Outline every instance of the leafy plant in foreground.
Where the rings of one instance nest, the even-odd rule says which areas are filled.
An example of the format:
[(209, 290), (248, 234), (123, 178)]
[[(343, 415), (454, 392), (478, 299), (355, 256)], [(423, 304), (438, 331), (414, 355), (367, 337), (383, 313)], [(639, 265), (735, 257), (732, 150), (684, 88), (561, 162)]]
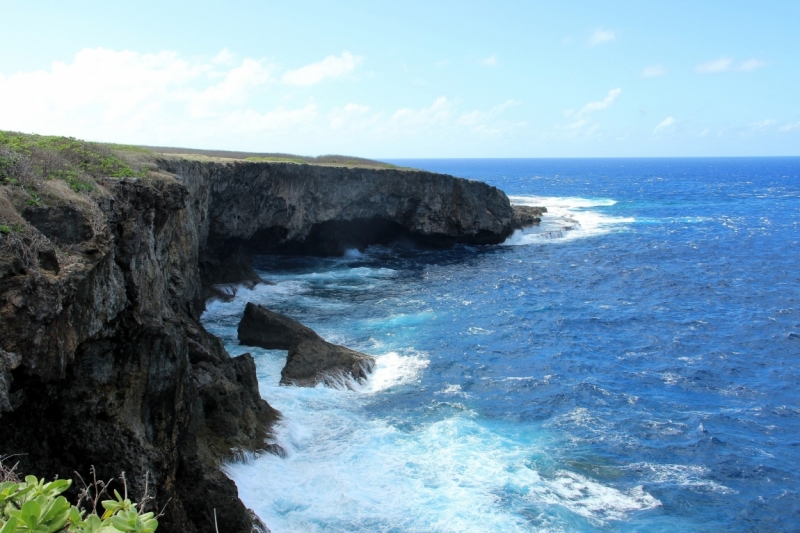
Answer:
[[(105, 511), (102, 516), (98, 516), (96, 504), (107, 484), (94, 480), (94, 495), (88, 486), (82, 492), (81, 499), (87, 499), (94, 506), (94, 510), (88, 513), (69, 503), (61, 494), (73, 484), (71, 480), (55, 480), (50, 482), (28, 475), (24, 481), (19, 481), (12, 476), (5, 476), (6, 481), (0, 482), (0, 533), (55, 533), (59, 532), (82, 533), (152, 533), (156, 531), (158, 524), (155, 514), (136, 509), (141, 506), (127, 498), (127, 489), (124, 497), (114, 490), (114, 498), (100, 502)], [(148, 501), (148, 495), (142, 502)]]

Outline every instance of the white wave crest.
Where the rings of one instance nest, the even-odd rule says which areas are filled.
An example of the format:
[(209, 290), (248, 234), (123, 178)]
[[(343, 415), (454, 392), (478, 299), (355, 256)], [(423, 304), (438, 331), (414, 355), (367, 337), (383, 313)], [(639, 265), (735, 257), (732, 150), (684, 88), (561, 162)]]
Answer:
[(642, 487), (638, 486), (626, 491), (619, 490), (612, 487), (606, 486), (575, 473), (566, 471), (559, 471), (550, 479), (541, 478), (540, 482), (531, 487), (531, 499), (536, 502), (548, 503), (562, 506), (577, 514), (587, 518), (602, 522), (609, 520), (622, 520), (631, 512), (651, 509), (661, 505), (660, 501), (644, 491)]
[(374, 393), (385, 390), (391, 387), (416, 381), (424, 369), (428, 367), (429, 361), (424, 353), (411, 350), (404, 356), (396, 352), (390, 352), (377, 357), (375, 366), (364, 387), (360, 389), (364, 392)]
[(523, 196), (510, 196), (511, 203), (517, 205), (546, 207), (548, 211), (542, 215), (541, 225), (516, 231), (502, 244), (509, 246), (526, 245), (557, 240), (562, 241), (590, 237), (624, 229), (626, 225), (636, 221), (631, 217), (614, 217), (589, 208), (598, 207), (609, 207), (617, 204), (617, 200), (600, 198)]
[[(546, 476), (527, 466), (536, 437), (531, 434), (522, 442), (508, 438), (475, 420), (469, 410), (447, 419), (404, 431), (385, 421), (364, 416), (345, 408), (316, 408), (312, 403), (292, 411), (276, 428), (277, 443), (287, 451), (284, 457), (266, 454), (245, 463), (226, 464), (225, 471), (237, 484), (243, 501), (257, 512), (276, 533), (292, 531), (358, 531), (517, 532), (530, 531), (530, 523), (517, 511), (529, 505), (561, 508), (597, 523), (625, 519), (628, 514), (660, 506), (660, 502), (638, 486), (627, 490), (616, 489), (572, 472), (559, 470)], [(552, 530), (562, 530), (572, 520), (555, 510), (546, 513)]]
[(603, 206), (613, 206), (618, 202), (612, 199), (598, 198), (594, 199), (577, 197), (555, 197), (533, 196), (508, 196), (511, 203), (515, 205), (537, 206), (538, 207), (543, 206), (549, 209), (553, 208), (578, 209)]

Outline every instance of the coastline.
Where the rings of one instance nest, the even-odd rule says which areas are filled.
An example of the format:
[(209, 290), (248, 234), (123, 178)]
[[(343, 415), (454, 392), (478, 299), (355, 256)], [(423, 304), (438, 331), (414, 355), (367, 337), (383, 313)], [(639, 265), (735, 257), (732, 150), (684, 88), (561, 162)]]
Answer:
[[(2, 454), (27, 453), (21, 467), (41, 474), (65, 477), (94, 465), (104, 477), (125, 469), (135, 491), (147, 475), (157, 488), (156, 503), (172, 502), (161, 527), (165, 531), (195, 531), (215, 513), (225, 531), (249, 531), (253, 516), (236, 497), (236, 487), (216, 467), (217, 462), (237, 451), (264, 449), (267, 428), (281, 415), (259, 397), (254, 362), (247, 353), (231, 359), (218, 339), (204, 330), (198, 319), (213, 284), (257, 280), (249, 262), (254, 250), (328, 255), (346, 249), (407, 239), (424, 246), (447, 247), (460, 242), (478, 244), (502, 242), (519, 224), (504, 193), (482, 183), (418, 171), (330, 167), (267, 162), (203, 163), (172, 157), (151, 159), (149, 178), (98, 179), (99, 190), (88, 197), (67, 192), (55, 182), (44, 182), (43, 206), (23, 208), (13, 188), (4, 188), (5, 218), (13, 218), (44, 242), (64, 243), (64, 235), (53, 228), (89, 226), (79, 241), (59, 254), (39, 254), (5, 270), (2, 282), (3, 391)], [(32, 427), (22, 421), (44, 414), (47, 423)]]

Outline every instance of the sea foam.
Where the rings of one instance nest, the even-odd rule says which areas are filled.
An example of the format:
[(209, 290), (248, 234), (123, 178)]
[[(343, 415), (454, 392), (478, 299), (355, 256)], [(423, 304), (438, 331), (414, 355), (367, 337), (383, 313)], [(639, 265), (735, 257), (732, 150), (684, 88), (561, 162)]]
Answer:
[(515, 205), (546, 207), (548, 211), (542, 215), (540, 225), (522, 230), (516, 230), (503, 244), (509, 246), (527, 245), (556, 240), (569, 240), (590, 237), (624, 229), (626, 225), (635, 222), (634, 217), (625, 217), (611, 216), (600, 211), (590, 209), (614, 206), (618, 203), (612, 199), (598, 199), (571, 197), (510, 196), (511, 203)]

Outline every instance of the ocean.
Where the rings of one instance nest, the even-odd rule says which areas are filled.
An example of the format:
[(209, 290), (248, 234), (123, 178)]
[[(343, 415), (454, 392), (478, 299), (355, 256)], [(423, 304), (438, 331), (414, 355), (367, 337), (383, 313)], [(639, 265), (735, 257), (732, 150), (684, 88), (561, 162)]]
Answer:
[[(249, 455), (224, 466), (244, 500), (274, 532), (699, 532), (800, 531), (800, 158), (713, 158), (705, 159), (487, 159), (399, 160), (392, 163), (484, 181), (507, 192), (513, 203), (548, 207), (540, 227), (515, 233), (501, 246), (462, 246), (442, 251), (375, 246), (337, 258), (257, 256), (255, 268), (274, 284), (239, 289), (233, 302), (211, 302), (202, 318), (207, 329), (222, 338), (230, 354), (252, 353), (257, 362), (261, 394), (284, 415), (274, 434), (287, 455)], [(285, 352), (239, 346), (235, 329), (249, 300), (303, 322), (328, 340), (374, 355), (378, 366), (367, 384), (309, 388), (278, 386)]]

